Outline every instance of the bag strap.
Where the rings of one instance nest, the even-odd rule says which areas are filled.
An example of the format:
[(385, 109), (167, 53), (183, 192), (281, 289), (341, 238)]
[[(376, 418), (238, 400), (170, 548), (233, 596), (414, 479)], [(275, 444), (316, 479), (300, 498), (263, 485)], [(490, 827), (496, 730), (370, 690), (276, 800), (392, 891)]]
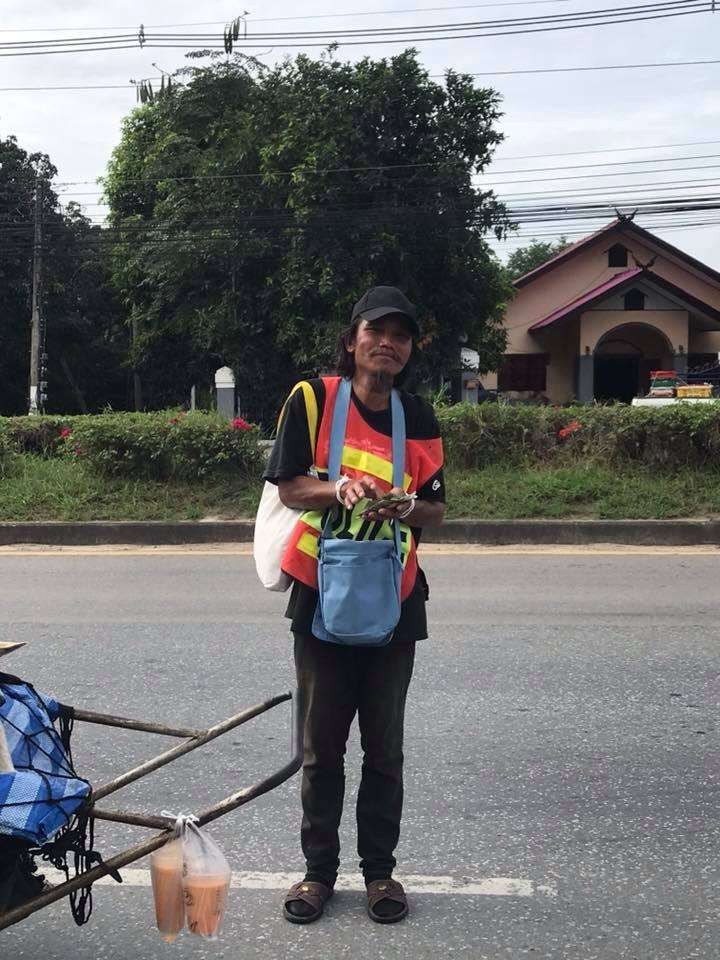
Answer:
[(318, 419), (318, 410), (316, 397), (311, 384), (307, 381), (300, 381), (293, 388), (281, 410), (278, 420), (277, 429), (279, 427), (284, 415), (287, 404), (292, 396), (301, 389), (304, 400), (308, 429), (310, 446), (313, 464), (315, 463)]
[[(328, 477), (331, 484), (339, 479), (352, 388), (350, 379), (341, 378), (336, 395), (331, 422), (328, 463)], [(391, 392), (392, 465), (392, 486), (403, 488), (405, 458), (406, 427), (404, 411), (398, 391), (394, 388)], [(394, 521), (393, 526), (395, 545), (398, 558), (401, 558), (400, 529), (399, 521)], [(328, 510), (322, 532), (324, 536), (329, 532), (331, 511)]]
[[(405, 455), (406, 427), (404, 411), (398, 391), (393, 388), (391, 395), (392, 441), (392, 465), (393, 477), (392, 482), (394, 487), (404, 488), (404, 467)], [(396, 555), (400, 563), (402, 559), (400, 535), (400, 521), (396, 520), (392, 523), (394, 536)]]
[(349, 406), (351, 395), (351, 381), (346, 378), (341, 378), (335, 398), (331, 423), (328, 463), (328, 480), (333, 483), (339, 479)]
[(406, 428), (404, 411), (398, 391), (393, 389), (391, 393), (392, 439), (392, 482), (394, 487), (404, 488), (404, 479)]

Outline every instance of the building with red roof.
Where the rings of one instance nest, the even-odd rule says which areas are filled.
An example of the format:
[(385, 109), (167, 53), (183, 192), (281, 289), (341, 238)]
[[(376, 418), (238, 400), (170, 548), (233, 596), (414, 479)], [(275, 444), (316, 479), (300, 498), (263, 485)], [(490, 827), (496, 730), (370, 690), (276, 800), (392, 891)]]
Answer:
[(651, 369), (673, 369), (684, 376), (690, 368), (717, 362), (720, 355), (720, 273), (637, 225), (631, 218), (621, 218), (575, 244), (514, 282), (515, 296), (506, 309), (507, 348), (504, 363), (495, 375), (483, 378), (483, 385), (521, 399), (545, 398), (553, 403), (629, 400), (648, 391)]

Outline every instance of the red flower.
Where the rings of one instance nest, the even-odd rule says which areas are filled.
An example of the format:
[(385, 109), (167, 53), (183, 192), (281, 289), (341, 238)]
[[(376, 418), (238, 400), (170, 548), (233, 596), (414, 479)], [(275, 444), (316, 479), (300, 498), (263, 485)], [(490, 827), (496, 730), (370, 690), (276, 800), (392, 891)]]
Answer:
[(59, 435), (60, 439), (65, 439), (72, 435), (72, 430), (68, 427), (63, 427), (60, 431)]
[(172, 418), (167, 422), (171, 425), (177, 425), (179, 422), (179, 417), (173, 417), (175, 418)]
[(581, 428), (581, 424), (575, 420), (570, 423), (558, 431), (558, 437), (561, 439), (565, 439), (573, 433)]
[(231, 424), (231, 428), (235, 430), (243, 430), (243, 431), (252, 429), (251, 425), (241, 417), (237, 417), (232, 420)]

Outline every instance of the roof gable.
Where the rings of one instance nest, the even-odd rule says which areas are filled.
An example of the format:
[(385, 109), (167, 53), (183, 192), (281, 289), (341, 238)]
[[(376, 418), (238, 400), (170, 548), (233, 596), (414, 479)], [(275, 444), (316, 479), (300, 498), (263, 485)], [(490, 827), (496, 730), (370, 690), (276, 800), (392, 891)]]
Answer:
[(541, 276), (570, 260), (575, 256), (587, 250), (614, 231), (620, 235), (627, 233), (658, 249), (699, 273), (716, 285), (720, 285), (720, 272), (717, 271), (656, 236), (638, 225), (634, 221), (627, 218), (619, 218), (567, 248), (540, 266), (513, 281), (513, 285), (518, 288), (526, 286)]
[(705, 317), (713, 324), (717, 324), (716, 329), (720, 329), (720, 311), (650, 270), (646, 268), (635, 267), (619, 273), (577, 298), (537, 321), (529, 327), (529, 332), (536, 332), (546, 328), (569, 316), (590, 308), (595, 304), (607, 297), (609, 293), (631, 287), (636, 281), (645, 280), (684, 303), (695, 312)]

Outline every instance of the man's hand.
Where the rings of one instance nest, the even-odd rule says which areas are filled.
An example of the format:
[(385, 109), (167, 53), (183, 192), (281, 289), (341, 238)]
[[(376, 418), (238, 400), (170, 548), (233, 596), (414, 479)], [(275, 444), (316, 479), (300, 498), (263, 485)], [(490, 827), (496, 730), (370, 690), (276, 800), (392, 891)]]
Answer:
[[(377, 511), (368, 511), (367, 515), (369, 519), (374, 520), (380, 519), (391, 520), (400, 519), (403, 514), (407, 511), (410, 505), (410, 501), (406, 500), (393, 505), (382, 507)], [(391, 494), (400, 495), (404, 495), (405, 491), (400, 487), (394, 487), (388, 492)]]
[(365, 499), (373, 500), (380, 498), (383, 494), (373, 479), (366, 475), (359, 479), (351, 480), (346, 481), (340, 488), (339, 494), (344, 506), (351, 510), (360, 500)]

